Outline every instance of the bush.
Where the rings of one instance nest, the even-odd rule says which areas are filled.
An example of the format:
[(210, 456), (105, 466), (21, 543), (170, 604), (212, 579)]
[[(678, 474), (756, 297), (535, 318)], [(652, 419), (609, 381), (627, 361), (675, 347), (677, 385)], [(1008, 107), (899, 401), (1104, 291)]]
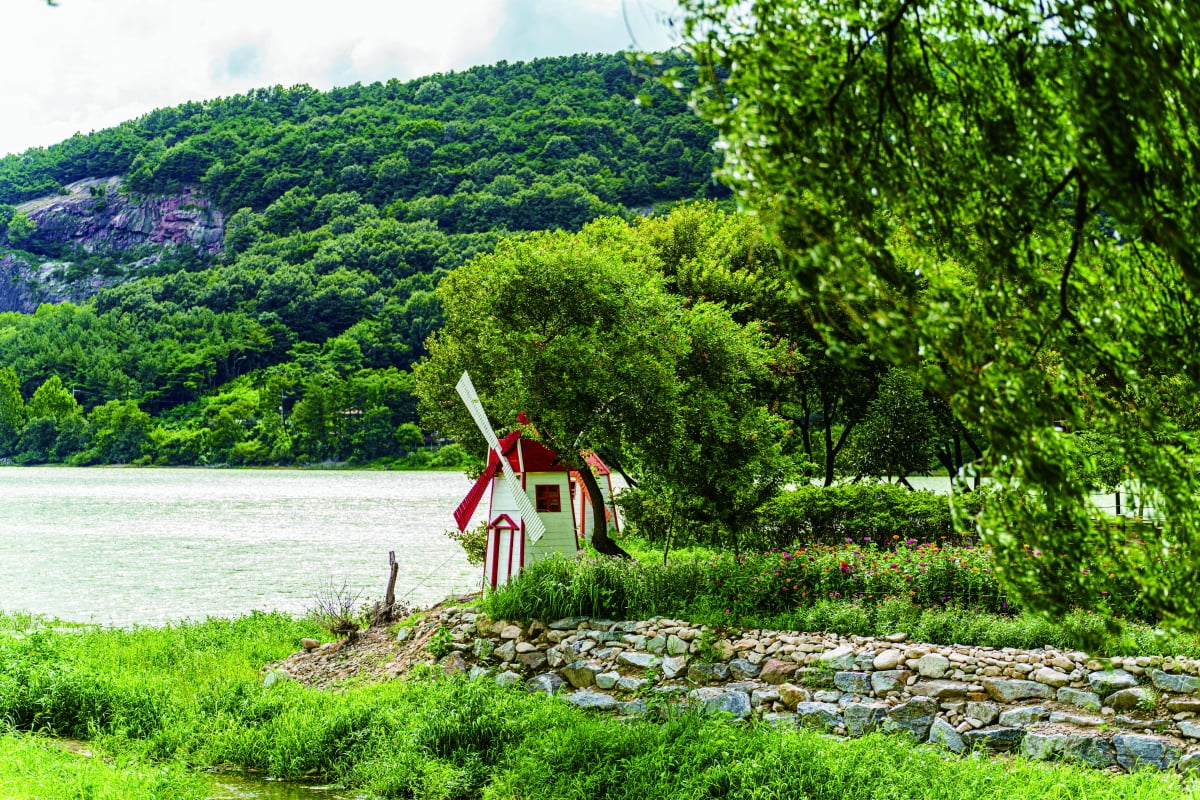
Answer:
[[(950, 496), (926, 491), (914, 491), (892, 484), (860, 484), (828, 487), (802, 486), (781, 494), (758, 509), (752, 536), (760, 549), (786, 548), (796, 544), (849, 542), (891, 546), (897, 541), (912, 539), (919, 543), (970, 543), (971, 536), (955, 530), (952, 521)], [(968, 512), (976, 511), (983, 496), (978, 491), (961, 496)]]

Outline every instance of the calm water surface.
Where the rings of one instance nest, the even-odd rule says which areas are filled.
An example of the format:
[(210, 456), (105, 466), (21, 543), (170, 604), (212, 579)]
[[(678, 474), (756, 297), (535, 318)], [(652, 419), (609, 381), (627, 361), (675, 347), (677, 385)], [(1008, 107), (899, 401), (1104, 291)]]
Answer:
[(478, 586), (479, 572), (443, 533), (453, 525), (451, 513), (470, 485), (462, 473), (23, 467), (0, 467), (0, 609), (50, 615), (73, 621), (112, 625), (157, 624), (172, 620), (239, 615), (257, 609), (304, 613), (318, 591), (332, 583), (373, 598), (382, 597), (388, 577), (387, 552), (395, 549), (400, 565), (396, 594), (423, 605)]

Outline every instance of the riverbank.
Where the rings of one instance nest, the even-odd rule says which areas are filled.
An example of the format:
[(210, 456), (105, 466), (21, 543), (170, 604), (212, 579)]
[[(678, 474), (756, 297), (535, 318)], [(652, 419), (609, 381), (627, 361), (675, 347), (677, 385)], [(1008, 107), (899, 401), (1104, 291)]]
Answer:
[[(1186, 779), (1173, 772), (1142, 771), (1126, 775), (1026, 759), (950, 758), (942, 747), (917, 747), (906, 737), (875, 733), (842, 741), (767, 715), (784, 699), (783, 683), (758, 688), (732, 686), (740, 639), (731, 641), (730, 681), (693, 685), (679, 700), (693, 700), (693, 713), (663, 713), (681, 707), (665, 697), (666, 679), (650, 680), (682, 642), (688, 642), (688, 673), (720, 649), (729, 637), (681, 627), (672, 635), (663, 619), (608, 628), (580, 620), (571, 626), (488, 624), (469, 607), (442, 608), (366, 634), (349, 644), (324, 643), (302, 656), (321, 666), (322, 682), (298, 669), (291, 680), (279, 670), (298, 663), (301, 640), (317, 634), (310, 623), (276, 614), (131, 630), (37, 631), (0, 635), (0, 717), (16, 729), (85, 738), (112, 763), (212, 767), (252, 770), (262, 775), (335, 782), (383, 797), (596, 798), (798, 796), (844, 800), (879, 796), (883, 786), (896, 797), (964, 800), (1050, 795), (1098, 798), (1183, 798), (1191, 796)], [(615, 713), (583, 709), (567, 700), (584, 689), (550, 697), (547, 673), (559, 673), (565, 687), (585, 674), (574, 662), (599, 657), (599, 647), (615, 650), (617, 680), (647, 680), (613, 701), (632, 704)], [(707, 700), (744, 690), (754, 713), (735, 723), (732, 715), (701, 713)], [(577, 647), (587, 656), (551, 668), (549, 661)], [(483, 667), (475, 639), (495, 644)], [(472, 666), (495, 671), (470, 680)], [(792, 685), (815, 694), (819, 689), (796, 679)], [(638, 632), (638, 625), (658, 625), (658, 633)], [(145, 797), (175, 797), (166, 790)]]
[(789, 728), (802, 727), (856, 738), (875, 731), (904, 733), (912, 741), (940, 745), (951, 751), (1017, 752), (1034, 759), (1062, 759), (1099, 767), (1174, 769), (1200, 772), (1200, 660), (1186, 657), (1135, 656), (1098, 659), (1077, 651), (939, 645), (912, 641), (900, 630), (883, 639), (758, 629), (712, 629), (678, 620), (612, 621), (579, 617), (522, 624), (489, 619), (472, 608), (438, 607), (396, 630), (371, 630), (351, 641), (331, 643), (295, 654), (269, 668), (267, 681), (291, 678), (321, 688), (402, 677), (421, 666), (437, 666), (441, 672), (562, 697), (574, 706), (629, 717), (662, 718), (684, 708)]

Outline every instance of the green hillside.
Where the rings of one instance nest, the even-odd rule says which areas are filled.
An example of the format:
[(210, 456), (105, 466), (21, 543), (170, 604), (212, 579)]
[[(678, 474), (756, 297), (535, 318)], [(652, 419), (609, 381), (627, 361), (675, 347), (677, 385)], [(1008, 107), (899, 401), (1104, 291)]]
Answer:
[[(653, 75), (618, 54), (556, 58), (320, 92), (304, 86), (264, 89), (238, 96), (159, 110), (123, 125), (0, 159), (0, 254), (33, 266), (52, 264), (61, 280), (108, 285), (79, 304), (43, 305), (35, 314), (0, 313), (0, 457), (20, 462), (293, 463), (326, 460), (364, 462), (401, 456), (420, 442), (408, 369), (443, 316), (431, 291), (442, 275), (512, 232), (575, 229), (600, 215), (633, 216), (659, 203), (724, 196), (712, 178), (714, 133)], [(121, 195), (138, 199), (196, 189), (224, 215), (224, 238), (216, 255), (176, 244), (156, 253), (119, 251), (38, 230), (16, 206), (61, 192), (67, 183), (122, 175)]]

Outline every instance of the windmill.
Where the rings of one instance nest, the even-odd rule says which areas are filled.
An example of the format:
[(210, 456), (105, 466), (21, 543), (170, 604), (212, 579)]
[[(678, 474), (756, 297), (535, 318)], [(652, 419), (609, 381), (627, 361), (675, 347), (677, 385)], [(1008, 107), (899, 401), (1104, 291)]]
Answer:
[(489, 446), (488, 464), (453, 514), (459, 529), (465, 530), (484, 495), (490, 490), (484, 570), (484, 585), (494, 588), (505, 583), (525, 566), (553, 553), (576, 554), (579, 548), (574, 519), (574, 505), (570, 500), (570, 474), (553, 449), (521, 436), (519, 429), (498, 440), (468, 375), (465, 371), (455, 387)]

